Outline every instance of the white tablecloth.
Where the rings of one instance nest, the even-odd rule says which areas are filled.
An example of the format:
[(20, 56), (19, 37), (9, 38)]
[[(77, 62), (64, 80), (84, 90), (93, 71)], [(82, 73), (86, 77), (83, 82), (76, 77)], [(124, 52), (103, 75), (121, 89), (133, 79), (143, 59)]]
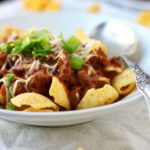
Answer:
[[(76, 150), (80, 147), (84, 148), (84, 150), (150, 150), (150, 124), (147, 117), (147, 108), (144, 98), (139, 101), (131, 104), (132, 105), (123, 106), (118, 109), (112, 113), (104, 116), (95, 121), (80, 125), (74, 126), (54, 128), (46, 127), (41, 127), (29, 126), (0, 120), (0, 150)], [(117, 16), (119, 15), (127, 19), (134, 20), (137, 12), (128, 13), (129, 9), (122, 11), (111, 6), (106, 3), (102, 3), (101, 7), (102, 13), (110, 13)], [(15, 3), (11, 3), (13, 4), (8, 6), (4, 5), (0, 7), (0, 19), (11, 15), (15, 15), (17, 11), (18, 12), (23, 13), (19, 5)], [(68, 3), (63, 4), (63, 10), (67, 12), (67, 9), (74, 9), (76, 5), (70, 5), (78, 2), (68, 1)], [(84, 3), (82, 0), (80, 7), (84, 7)], [(87, 5), (91, 4), (88, 1)]]
[(81, 147), (85, 150), (150, 150), (150, 124), (148, 120), (147, 113), (147, 108), (145, 100), (141, 99), (141, 101), (137, 103), (134, 103), (129, 106), (124, 106), (110, 114), (104, 116), (95, 121), (90, 122), (80, 125), (64, 127), (55, 128), (47, 127), (39, 127), (23, 125), (9, 122), (0, 119), (0, 150), (77, 150), (77, 148)]

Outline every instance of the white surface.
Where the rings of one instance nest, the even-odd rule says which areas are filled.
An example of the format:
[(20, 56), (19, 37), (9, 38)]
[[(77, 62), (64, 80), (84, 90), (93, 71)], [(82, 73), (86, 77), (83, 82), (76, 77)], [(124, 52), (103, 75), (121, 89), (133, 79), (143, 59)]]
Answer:
[(124, 7), (128, 7), (133, 9), (144, 10), (150, 10), (150, 2), (147, 0), (126, 0), (122, 1), (118, 0), (106, 0), (112, 3), (114, 3)]
[[(65, 12), (63, 13), (55, 13), (49, 14), (45, 13), (33, 14), (15, 17), (10, 18), (1, 20), (0, 27), (1, 28), (6, 25), (11, 25), (20, 27), (27, 30), (28, 29), (33, 26), (37, 27), (38, 28), (44, 27), (48, 28), (54, 33), (58, 34), (62, 32), (63, 30), (64, 36), (64, 37), (68, 37), (74, 33), (76, 28), (79, 27), (83, 28), (83, 29), (89, 33), (90, 33), (91, 29), (92, 29), (101, 22), (112, 20), (113, 18), (109, 16), (103, 15), (92, 15), (84, 13), (79, 13), (73, 12), (69, 14)], [(110, 105), (85, 110), (81, 110), (66, 112), (41, 113), (32, 113), (13, 111), (4, 110), (0, 110), (0, 117), (11, 121), (23, 123), (35, 125), (52, 126), (70, 125), (75, 124), (81, 123), (96, 119), (97, 118), (102, 116), (106, 113), (110, 111), (112, 111), (118, 107), (120, 107), (125, 104), (130, 104), (130, 102), (134, 101), (136, 102), (137, 97), (140, 97), (140, 94), (138, 92), (134, 92), (127, 98)], [(122, 23), (126, 24), (132, 28), (137, 36), (138, 36), (143, 40), (139, 41), (140, 46), (145, 46), (144, 43), (148, 37), (149, 39), (150, 37), (150, 32), (144, 28), (135, 24), (126, 22)], [(141, 50), (142, 57), (139, 62), (140, 66), (147, 66), (148, 69), (149, 67), (149, 63), (146, 64), (146, 57), (150, 57), (149, 47), (149, 46)], [(67, 24), (68, 20), (69, 17), (70, 22), (71, 23)], [(147, 51), (149, 52), (147, 55), (145, 55)], [(139, 31), (142, 30), (142, 32)], [(147, 37), (144, 36), (147, 35)], [(112, 51), (111, 48), (110, 51)], [(119, 54), (119, 49), (118, 52)]]
[[(123, 8), (121, 7), (116, 5), (112, 5), (105, 0), (63, 0), (62, 7), (61, 11), (67, 11), (69, 14), (69, 11), (86, 12), (89, 7), (95, 2), (99, 4), (100, 6), (100, 13), (110, 14), (116, 16), (121, 17), (132, 20), (135, 20), (138, 13), (138, 11), (127, 8), (129, 7)], [(21, 0), (10, 0), (3, 3), (1, 3), (0, 8), (0, 18), (4, 18), (10, 16), (12, 16), (20, 14), (24, 14), (28, 13), (28, 11), (24, 9), (22, 9)]]
[(117, 110), (112, 113), (105, 115), (101, 116), (99, 120), (80, 125), (74, 126), (64, 127), (58, 128), (36, 127), (18, 124), (13, 123), (0, 120), (0, 149), (3, 150), (77, 150), (78, 147), (82, 147), (85, 150), (149, 150), (150, 146), (150, 124), (148, 121), (146, 108), (147, 108), (146, 104), (142, 98), (140, 102), (134, 103), (130, 105), (121, 107)]

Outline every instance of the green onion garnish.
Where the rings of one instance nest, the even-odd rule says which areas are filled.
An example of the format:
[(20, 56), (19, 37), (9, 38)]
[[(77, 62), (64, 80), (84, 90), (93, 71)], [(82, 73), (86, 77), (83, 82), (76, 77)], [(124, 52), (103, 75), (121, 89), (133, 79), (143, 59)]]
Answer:
[(83, 58), (80, 58), (72, 56), (71, 58), (70, 56), (71, 67), (72, 69), (76, 69), (77, 70), (81, 69), (84, 62)]
[(73, 37), (69, 38), (69, 40), (65, 42), (64, 47), (63, 46), (64, 50), (65, 50), (69, 53), (71, 54), (74, 53), (79, 46), (80, 44), (81, 46), (81, 41), (79, 40), (74, 36), (71, 36)]
[(19, 54), (21, 53), (33, 56), (34, 57), (40, 57), (45, 58), (48, 53), (50, 53), (51, 49), (51, 45), (49, 44), (50, 38), (49, 40), (50, 32), (44, 29), (43, 30), (35, 31), (31, 32), (33, 33), (28, 34), (21, 38), (9, 44), (5, 44), (0, 47), (2, 53), (9, 53), (13, 55), (14, 54)]
[(10, 102), (8, 102), (6, 106), (7, 109), (10, 110), (15, 110), (15, 105)]
[(3, 44), (1, 47), (1, 52), (4, 53), (9, 53), (11, 50), (11, 45), (9, 44)]
[(15, 74), (11, 73), (12, 74), (7, 74), (7, 78), (6, 87), (8, 88), (11, 84), (11, 83), (15, 76)]
[(8, 90), (8, 99), (10, 99), (14, 97), (16, 95), (14, 95), (12, 86), (10, 86)]
[(65, 42), (63, 38), (63, 33), (59, 33), (61, 34), (58, 36), (61, 40), (61, 41), (64, 45)]
[(50, 33), (49, 31), (45, 29), (42, 29), (38, 31), (32, 31), (32, 35), (37, 38), (44, 38), (49, 37)]

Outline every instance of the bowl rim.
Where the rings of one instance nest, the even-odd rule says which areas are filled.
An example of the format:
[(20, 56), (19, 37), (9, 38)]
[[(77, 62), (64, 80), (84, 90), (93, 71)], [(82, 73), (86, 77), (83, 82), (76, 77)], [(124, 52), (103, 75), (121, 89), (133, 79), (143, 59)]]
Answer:
[(44, 116), (60, 117), (63, 116), (78, 115), (80, 115), (78, 114), (83, 115), (87, 113), (91, 113), (103, 110), (106, 110), (111, 108), (115, 108), (119, 106), (127, 104), (137, 100), (143, 97), (139, 91), (137, 90), (136, 90), (131, 97), (128, 98), (124, 100), (123, 99), (114, 103), (102, 106), (91, 108), (77, 110), (73, 110), (58, 112), (32, 112), (16, 111), (12, 110), (0, 109), (0, 114), (12, 115), (21, 116), (35, 117)]

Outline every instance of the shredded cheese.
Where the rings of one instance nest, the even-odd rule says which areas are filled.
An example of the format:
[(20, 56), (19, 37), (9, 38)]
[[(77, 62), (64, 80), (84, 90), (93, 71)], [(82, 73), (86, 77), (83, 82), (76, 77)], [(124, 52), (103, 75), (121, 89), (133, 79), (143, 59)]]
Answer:
[(27, 91), (29, 91), (28, 88), (28, 84), (31, 79), (34, 75), (34, 74), (30, 76), (25, 82), (25, 87)]
[(89, 41), (91, 42), (86, 43), (88, 42), (83, 42), (83, 44), (81, 44), (75, 52), (74, 54), (73, 52), (73, 56), (82, 58), (86, 58), (89, 54), (91, 51), (91, 49), (93, 45), (93, 41)]
[(57, 51), (58, 52), (62, 50), (63, 48), (62, 49), (63, 45), (61, 38), (56, 36), (57, 35), (51, 35), (50, 40), (51, 38), (50, 42), (49, 42), (52, 47), (52, 51)]
[(79, 93), (77, 91), (76, 96), (78, 100), (79, 98)]
[(19, 57), (16, 61), (14, 65), (15, 66), (19, 64), (22, 60), (22, 57), (20, 55), (16, 55)]
[(89, 76), (93, 73), (92, 72), (91, 68), (88, 68), (88, 74)]
[(49, 76), (51, 76), (57, 65), (57, 63), (54, 65), (50, 65), (43, 63), (45, 64), (41, 64), (45, 67), (46, 67), (46, 71)]
[(21, 79), (16, 80), (13, 87), (13, 92), (15, 95), (16, 91), (17, 85), (20, 81), (21, 82), (25, 83), (26, 81), (26, 80), (19, 78)]
[(40, 61), (38, 60), (34, 60), (32, 64), (30, 65), (32, 66), (27, 66), (31, 68), (29, 70), (25, 75), (25, 77), (28, 78), (28, 74), (32, 72), (32, 70), (35, 70), (33, 69), (38, 70), (40, 65)]

